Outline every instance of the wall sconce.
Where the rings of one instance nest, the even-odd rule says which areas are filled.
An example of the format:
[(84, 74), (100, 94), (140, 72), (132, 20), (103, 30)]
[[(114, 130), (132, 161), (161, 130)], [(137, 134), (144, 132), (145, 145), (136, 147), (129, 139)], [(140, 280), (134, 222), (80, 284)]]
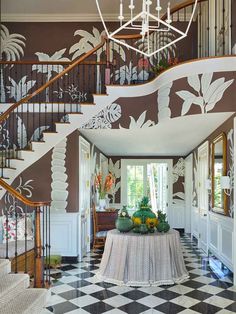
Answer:
[(227, 196), (230, 196), (231, 194), (231, 190), (230, 177), (228, 176), (222, 176), (220, 180), (221, 189), (222, 189)]
[(206, 179), (205, 182), (205, 189), (208, 189), (206, 190), (211, 191), (211, 187), (212, 189), (211, 184), (211, 180), (210, 179)]

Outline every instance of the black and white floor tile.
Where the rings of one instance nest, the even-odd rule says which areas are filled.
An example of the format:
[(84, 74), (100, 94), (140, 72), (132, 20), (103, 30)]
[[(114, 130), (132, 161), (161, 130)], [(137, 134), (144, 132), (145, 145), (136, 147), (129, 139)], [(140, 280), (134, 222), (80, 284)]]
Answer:
[(192, 314), (197, 313), (212, 314), (216, 313), (221, 314), (236, 313), (236, 289), (233, 285), (232, 280), (232, 273), (220, 264), (216, 258), (205, 256), (190, 239), (187, 235), (181, 237), (185, 262), (191, 278), (180, 285), (138, 288), (119, 286), (98, 281), (94, 282), (93, 276), (99, 266), (102, 255), (101, 252), (92, 252), (87, 255), (81, 263), (69, 265), (63, 265), (59, 272), (52, 275), (53, 285), (51, 290), (52, 294), (47, 307), (41, 314), (61, 314), (65, 313), (70, 314), (98, 314), (102, 313), (113, 314), (137, 314), (141, 313), (146, 314), (171, 313)]

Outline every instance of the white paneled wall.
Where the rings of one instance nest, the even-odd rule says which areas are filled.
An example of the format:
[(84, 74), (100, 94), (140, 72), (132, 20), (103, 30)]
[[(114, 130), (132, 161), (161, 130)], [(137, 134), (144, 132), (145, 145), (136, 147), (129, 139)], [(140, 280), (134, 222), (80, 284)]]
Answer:
[(192, 237), (196, 237), (194, 238), (199, 239), (199, 209), (196, 207), (192, 207), (191, 220), (191, 233)]
[(209, 215), (209, 250), (217, 257), (233, 272), (233, 227), (234, 229), (233, 223), (233, 219), (229, 217), (223, 216), (210, 212)]

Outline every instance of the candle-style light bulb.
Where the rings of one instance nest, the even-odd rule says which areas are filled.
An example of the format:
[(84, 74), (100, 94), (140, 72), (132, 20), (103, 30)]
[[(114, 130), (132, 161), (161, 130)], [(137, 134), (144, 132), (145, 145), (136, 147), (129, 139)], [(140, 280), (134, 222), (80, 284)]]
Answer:
[(131, 0), (130, 1), (129, 9), (132, 10), (135, 8), (134, 3), (134, 2), (135, 1)]
[(160, 3), (160, 0), (157, 0), (156, 11), (161, 11), (162, 7), (161, 9)]
[(172, 21), (170, 15), (170, 2), (168, 2), (167, 13), (167, 19), (166, 21), (169, 25)]
[(118, 18), (122, 24), (122, 22), (123, 18), (124, 20), (123, 11), (123, 0), (120, 0), (120, 16), (119, 14)]

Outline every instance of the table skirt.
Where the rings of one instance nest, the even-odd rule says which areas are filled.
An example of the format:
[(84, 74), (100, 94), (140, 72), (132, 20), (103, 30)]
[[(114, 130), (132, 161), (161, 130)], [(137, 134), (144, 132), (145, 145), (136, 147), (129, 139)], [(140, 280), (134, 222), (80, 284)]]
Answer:
[(157, 233), (144, 235), (136, 234), (132, 232), (128, 233), (121, 233), (117, 230), (112, 230), (108, 232), (104, 251), (99, 270), (98, 271), (95, 276), (95, 280), (101, 280), (119, 285), (134, 286), (150, 286), (169, 285), (182, 282), (189, 278), (189, 276), (184, 263), (179, 233), (174, 230), (170, 230), (167, 234)]

